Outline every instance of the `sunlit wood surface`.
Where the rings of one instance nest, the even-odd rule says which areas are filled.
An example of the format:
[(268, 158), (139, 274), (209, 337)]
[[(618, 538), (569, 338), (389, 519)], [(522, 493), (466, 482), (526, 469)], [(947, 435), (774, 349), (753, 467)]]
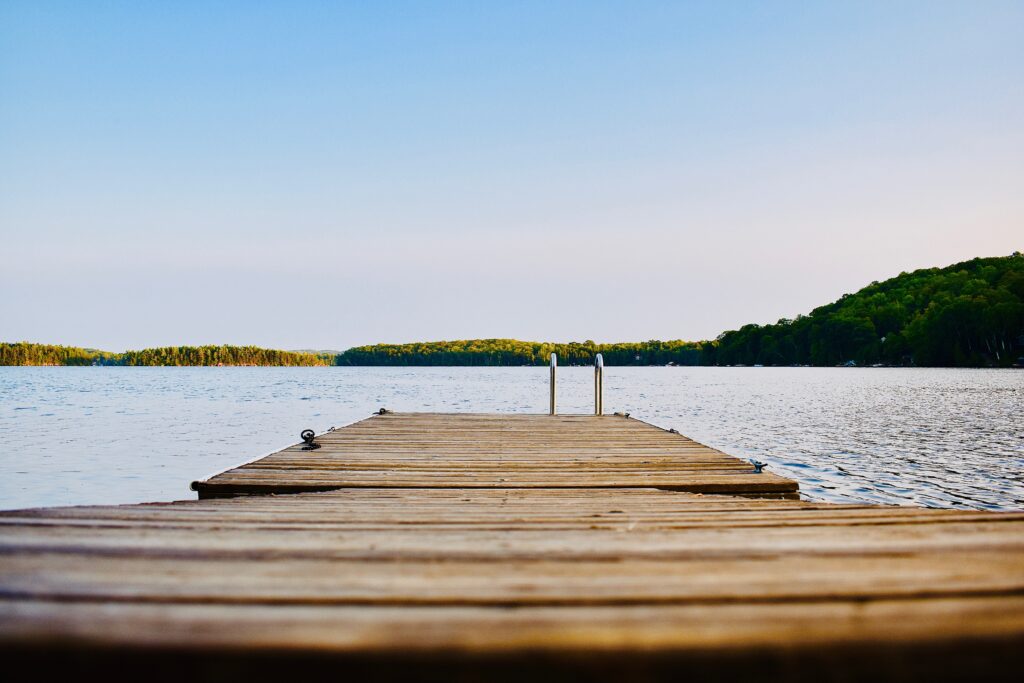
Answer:
[[(146, 665), (150, 677), (168, 677), (186, 662), (193, 678), (268, 674), (303, 663), (306, 672), (345, 672), (391, 678), (415, 674), (488, 680), (554, 674), (587, 678), (671, 678), (709, 674), (728, 679), (997, 677), (1020, 663), (1024, 646), (1024, 513), (993, 513), (822, 503), (698, 493), (631, 485), (649, 472), (657, 483), (685, 489), (686, 478), (735, 477), (746, 491), (751, 467), (671, 433), (626, 418), (461, 417), (387, 415), (319, 437), (325, 448), (307, 452), (289, 449), (243, 469), (265, 463), (276, 487), (289, 475), (334, 477), (341, 487), (328, 492), (252, 495), (158, 504), (41, 509), (0, 513), (0, 655), (45, 670), (55, 666), (108, 671)], [(364, 478), (354, 487), (346, 464)], [(562, 488), (540, 486), (548, 473)], [(597, 435), (579, 440), (583, 424)]]
[(432, 413), (394, 414), (389, 412), (316, 437), (322, 448), (305, 452), (300, 444), (194, 484), (201, 496), (317, 491), (348, 487), (450, 487), (480, 488), (625, 487), (650, 486), (703, 493), (794, 493), (798, 483), (765, 471), (756, 475), (751, 464), (681, 436), (635, 419), (613, 416), (436, 414)]

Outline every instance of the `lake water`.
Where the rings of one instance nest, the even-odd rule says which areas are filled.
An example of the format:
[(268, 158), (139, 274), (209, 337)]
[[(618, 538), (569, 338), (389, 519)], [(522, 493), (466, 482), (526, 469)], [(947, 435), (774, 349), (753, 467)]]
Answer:
[[(0, 368), (0, 508), (99, 503), (126, 503), (194, 498), (189, 482), (295, 442), (304, 427), (321, 432), (365, 417), (382, 406), (398, 411), (547, 412), (548, 368)], [(609, 368), (605, 370), (605, 412), (624, 411), (740, 457), (765, 460), (776, 473), (796, 478), (806, 499), (994, 509), (1024, 509), (1024, 372), (1011, 370), (783, 368)], [(592, 412), (592, 368), (559, 368), (560, 412)]]

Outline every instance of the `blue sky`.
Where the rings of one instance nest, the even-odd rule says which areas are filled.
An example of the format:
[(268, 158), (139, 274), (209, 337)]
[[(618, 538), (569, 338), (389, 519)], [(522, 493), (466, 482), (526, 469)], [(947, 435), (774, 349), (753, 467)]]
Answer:
[(1024, 4), (1019, 2), (679, 3), (301, 3), (7, 2), (0, 11), (0, 338), (122, 349), (182, 343), (249, 343), (288, 348), (341, 348), (360, 343), (479, 337), (599, 341), (713, 337), (723, 330), (795, 315), (899, 271), (1024, 249)]

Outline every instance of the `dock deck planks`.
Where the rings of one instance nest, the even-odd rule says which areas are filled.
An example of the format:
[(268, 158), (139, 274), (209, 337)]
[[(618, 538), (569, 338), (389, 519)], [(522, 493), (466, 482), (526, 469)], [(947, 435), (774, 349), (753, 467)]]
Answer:
[[(130, 671), (133, 660), (158, 679), (176, 678), (185, 663), (191, 678), (262, 677), (319, 661), (328, 674), (361, 673), (379, 678), (425, 675), (507, 679), (555, 672), (582, 677), (658, 678), (702, 675), (725, 679), (994, 677), (1021, 663), (1024, 640), (1024, 514), (819, 503), (799, 500), (695, 493), (633, 484), (645, 463), (680, 480), (685, 465), (740, 463), (673, 434), (624, 418), (599, 418), (603, 433), (590, 443), (577, 435), (586, 418), (551, 421), (535, 430), (534, 418), (472, 416), (449, 420), (445, 429), (423, 431), (433, 417), (382, 416), (324, 435), (319, 451), (275, 453), (272, 471), (291, 472), (278, 457), (293, 459), (302, 474), (319, 454), (346, 462), (430, 469), (430, 454), (477, 475), (476, 486), (349, 486), (321, 492), (219, 497), (159, 504), (36, 509), (0, 513), (0, 655), (46, 672), (62, 662), (76, 673)], [(544, 461), (543, 439), (553, 444), (553, 469), (569, 479), (579, 462), (576, 486), (498, 485), (498, 459), (511, 469)], [(635, 461), (612, 486), (596, 487), (586, 464), (619, 473), (607, 460)], [(759, 477), (737, 467), (719, 476)]]
[(750, 464), (682, 436), (637, 420), (618, 416), (576, 416), (391, 413), (370, 418), (317, 437), (322, 448), (304, 452), (300, 444), (192, 484), (203, 498), (228, 495), (319, 491), (359, 487), (502, 488), (561, 488), (654, 487), (691, 492), (741, 494), (796, 494), (798, 483), (765, 471), (757, 475)]

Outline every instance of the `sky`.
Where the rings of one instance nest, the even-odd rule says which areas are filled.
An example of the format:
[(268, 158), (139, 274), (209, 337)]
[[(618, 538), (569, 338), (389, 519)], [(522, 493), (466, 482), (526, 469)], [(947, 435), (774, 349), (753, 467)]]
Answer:
[(254, 344), (279, 348), (340, 349), (366, 343), (498, 337), (557, 341), (713, 338), (725, 330), (794, 316), (900, 272), (1024, 250), (1024, 2), (458, 2), (26, 2), (0, 1), (0, 340), (58, 343), (112, 350), (182, 344)]

